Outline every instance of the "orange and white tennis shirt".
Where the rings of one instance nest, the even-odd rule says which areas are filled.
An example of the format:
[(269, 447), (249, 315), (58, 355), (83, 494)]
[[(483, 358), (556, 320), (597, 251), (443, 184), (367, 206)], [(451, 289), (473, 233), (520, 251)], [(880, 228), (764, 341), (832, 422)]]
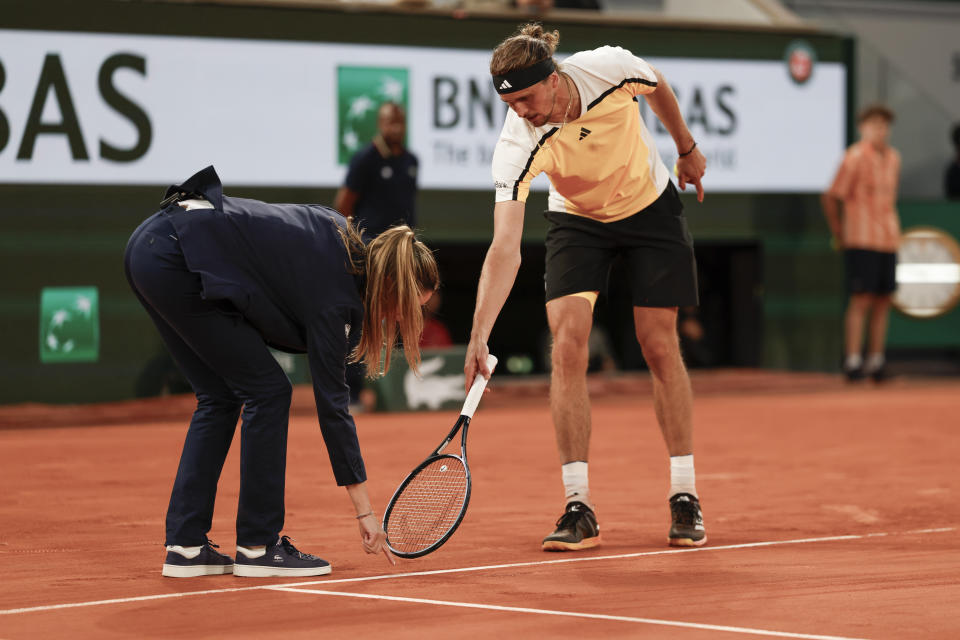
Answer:
[(551, 183), (548, 204), (550, 210), (588, 217), (604, 222), (621, 220), (640, 211), (655, 201), (667, 186), (669, 174), (659, 155), (652, 137), (639, 115), (635, 97), (654, 91), (657, 85), (656, 75), (650, 65), (623, 48), (607, 46), (570, 55), (559, 68), (573, 80), (581, 99), (581, 114), (565, 124), (549, 123), (536, 128), (509, 109), (493, 155), (492, 172), (496, 187), (496, 201), (526, 201), (531, 180), (540, 173), (546, 173)]
[(900, 154), (890, 146), (882, 153), (863, 140), (850, 146), (846, 151), (840, 167), (829, 190), (830, 194), (842, 200), (844, 204), (842, 217), (841, 238), (844, 248), (853, 249), (864, 249), (885, 252), (896, 252), (900, 241), (900, 229), (899, 218), (896, 208), (897, 191), (901, 164)]

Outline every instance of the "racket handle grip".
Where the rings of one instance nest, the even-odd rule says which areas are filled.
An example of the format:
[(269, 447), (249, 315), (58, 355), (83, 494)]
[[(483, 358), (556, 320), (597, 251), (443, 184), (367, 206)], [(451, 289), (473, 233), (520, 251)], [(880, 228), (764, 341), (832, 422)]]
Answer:
[[(462, 410), (461, 415), (471, 418), (479, 403), (488, 381), (488, 379), (478, 372), (468, 393)], [(494, 355), (488, 353), (486, 364), (492, 375), (493, 371), (497, 364), (498, 360)]]

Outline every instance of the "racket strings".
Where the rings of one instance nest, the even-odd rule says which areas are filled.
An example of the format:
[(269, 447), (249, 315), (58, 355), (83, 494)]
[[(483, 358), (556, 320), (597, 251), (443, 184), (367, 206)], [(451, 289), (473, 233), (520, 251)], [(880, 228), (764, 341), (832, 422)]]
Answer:
[(390, 513), (386, 533), (390, 544), (395, 550), (406, 553), (412, 553), (426, 549), (442, 540), (457, 523), (466, 504), (468, 485), (466, 468), (459, 459), (446, 457), (433, 461), (424, 467), (410, 480), (396, 499)]

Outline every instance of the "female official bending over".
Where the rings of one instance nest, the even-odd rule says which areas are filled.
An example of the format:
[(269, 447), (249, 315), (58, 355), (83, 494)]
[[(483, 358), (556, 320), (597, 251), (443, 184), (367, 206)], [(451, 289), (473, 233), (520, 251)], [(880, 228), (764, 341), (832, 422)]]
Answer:
[[(386, 371), (398, 332), (401, 336), (406, 360), (415, 371), (419, 363), (419, 340), (423, 324), (421, 307), (438, 287), (438, 270), (432, 254), (407, 226), (392, 227), (365, 247), (356, 230), (337, 211), (317, 205), (275, 204), (224, 196), (220, 180), (211, 166), (169, 189), (160, 210), (142, 223), (129, 240), (125, 256), (126, 277), (197, 396), (197, 406), (189, 426), (166, 518), (167, 555), (162, 575), (181, 577), (229, 573), (241, 576), (304, 576), (330, 573), (328, 562), (295, 549), (287, 536), (283, 536), (285, 463), (291, 384), (269, 349), (308, 354), (320, 426), (337, 483), (346, 487), (357, 514), (363, 548), (369, 553), (386, 552), (385, 536), (371, 505), (365, 484), (366, 474), (354, 423), (348, 411), (349, 393), (344, 376), (346, 357), (365, 361), (372, 376)], [(208, 538), (218, 481), (239, 417), (242, 421), (236, 559), (218, 553)], [(363, 328), (356, 352), (348, 354), (349, 336)]]

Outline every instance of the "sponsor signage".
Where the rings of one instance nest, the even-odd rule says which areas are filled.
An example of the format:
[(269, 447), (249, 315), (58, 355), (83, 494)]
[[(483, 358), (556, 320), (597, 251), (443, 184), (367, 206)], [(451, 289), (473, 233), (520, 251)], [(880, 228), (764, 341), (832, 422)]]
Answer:
[(389, 372), (374, 381), (370, 384), (377, 398), (377, 409), (391, 411), (407, 411), (449, 409), (460, 408), (465, 398), (463, 364), (466, 353), (466, 346), (453, 346), (445, 348), (427, 348), (422, 351), (419, 375), (411, 370), (401, 353), (394, 354)]
[(372, 139), (377, 131), (378, 106), (385, 102), (393, 102), (408, 110), (407, 96), (409, 84), (409, 73), (407, 68), (343, 66), (337, 66), (337, 160), (340, 165), (348, 164), (353, 155)]
[(97, 362), (99, 355), (99, 320), (98, 289), (94, 287), (48, 287), (41, 290), (39, 337), (39, 354), (41, 363), (86, 362)]
[[(182, 37), (0, 30), (0, 183), (163, 184), (178, 182), (205, 165), (214, 164), (227, 185), (336, 187), (342, 183), (347, 161), (374, 133), (377, 106), (386, 99), (405, 105), (408, 113), (408, 145), (420, 158), (420, 187), (431, 189), (476, 189), (494, 192), (489, 163), (506, 111), (487, 74), (490, 51), (477, 50)], [(845, 144), (845, 71), (842, 63), (816, 62), (816, 73), (806, 74), (804, 64), (814, 51), (788, 56), (791, 73), (784, 72), (784, 60), (755, 61), (666, 58), (647, 58), (664, 73), (678, 97), (682, 112), (708, 161), (707, 190), (717, 192), (821, 191), (828, 183)], [(677, 155), (671, 140), (641, 99), (638, 117), (644, 117), (669, 167)], [(545, 188), (546, 180), (540, 177), (534, 187)]]

